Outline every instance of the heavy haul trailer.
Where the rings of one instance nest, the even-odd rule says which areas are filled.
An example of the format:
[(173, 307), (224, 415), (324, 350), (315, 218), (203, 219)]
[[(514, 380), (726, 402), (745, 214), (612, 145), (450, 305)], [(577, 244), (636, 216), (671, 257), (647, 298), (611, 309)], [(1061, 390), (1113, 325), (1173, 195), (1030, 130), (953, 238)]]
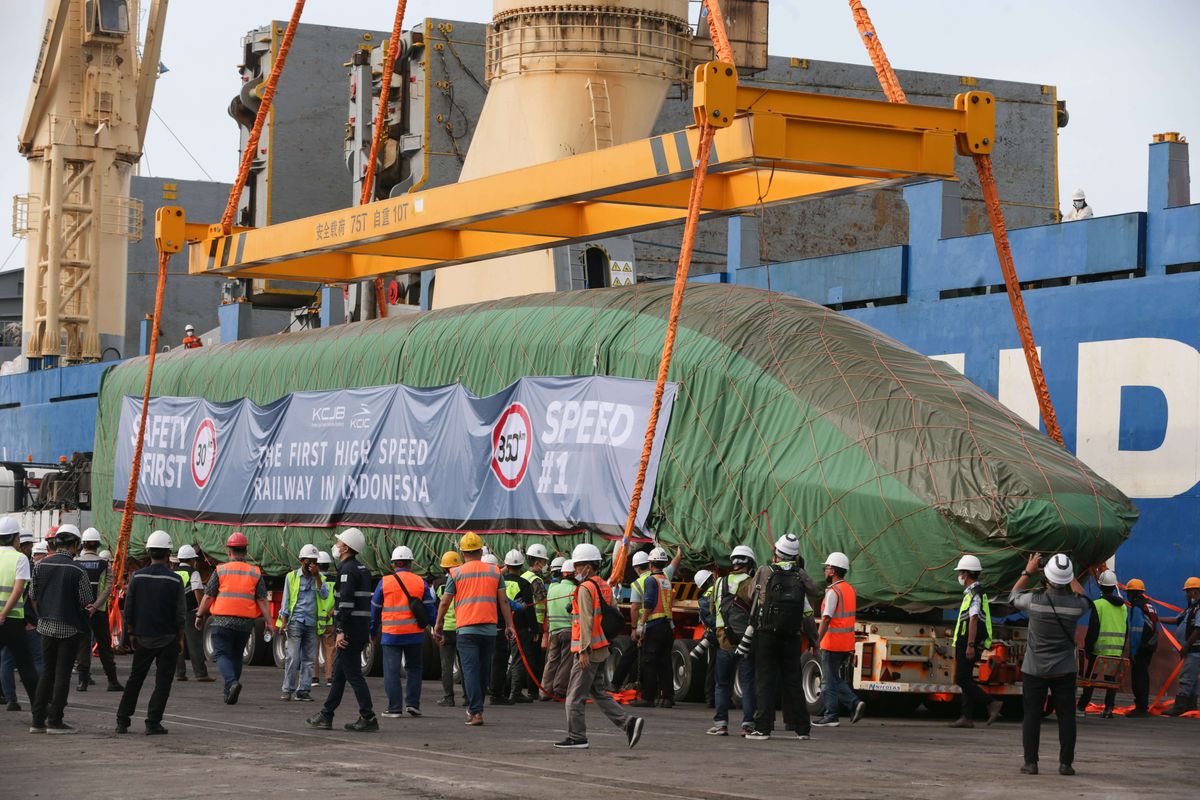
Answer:
[[(763, 521), (797, 533), (810, 566), (832, 550), (848, 552), (861, 606), (909, 614), (933, 614), (898, 623), (863, 615), (855, 683), (872, 691), (941, 696), (952, 694), (944, 624), (937, 609), (957, 608), (961, 595), (952, 567), (964, 551), (980, 555), (989, 587), (1011, 586), (1030, 552), (1066, 551), (1080, 564), (1103, 563), (1127, 537), (1137, 512), (1119, 491), (955, 371), (827, 308), (770, 292), (730, 286), (696, 285), (688, 288), (670, 378), (679, 388), (666, 434), (648, 521), (663, 545), (683, 547), (687, 568), (721, 564), (734, 544), (749, 543), (764, 564), (771, 550)], [(438, 386), (456, 383), (483, 397), (524, 376), (605, 375), (647, 379), (656, 373), (671, 293), (670, 285), (643, 286), (519, 297), (440, 311), (163, 354), (158, 359), (152, 393), (159, 396), (197, 396), (219, 402), (245, 397), (264, 404), (295, 391), (386, 385)], [(119, 517), (108, 498), (123, 497), (125, 488), (113, 486), (113, 457), (122, 397), (139, 394), (145, 379), (145, 359), (134, 359), (108, 371), (101, 388), (93, 473), (97, 526), (109, 536), (118, 529)], [(302, 543), (330, 541), (332, 531), (245, 524), (252, 556), (269, 575), (284, 575)], [(382, 574), (391, 548), (401, 541), (413, 548), (421, 571), (458, 539), (454, 533), (362, 526), (368, 538), (367, 565)], [(156, 526), (213, 554), (221, 554), (229, 526), (136, 516), (133, 529), (133, 553)], [(1003, 659), (984, 668), (1010, 692), (1022, 638), (1005, 630)], [(560, 532), (551, 544), (564, 550), (585, 537), (606, 546), (613, 535)], [(493, 551), (526, 546), (530, 536), (489, 535)], [(697, 636), (690, 615), (680, 619), (679, 637)]]

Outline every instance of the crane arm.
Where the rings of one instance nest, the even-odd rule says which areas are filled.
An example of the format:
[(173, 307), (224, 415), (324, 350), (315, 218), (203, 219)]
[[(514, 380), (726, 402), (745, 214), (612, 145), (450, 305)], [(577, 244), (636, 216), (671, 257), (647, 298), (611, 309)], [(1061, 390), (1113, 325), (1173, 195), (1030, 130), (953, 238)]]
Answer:
[(170, 0), (152, 0), (149, 12), (148, 24), (137, 81), (136, 96), (138, 150), (140, 154), (144, 142), (158, 74), (165, 21)]
[(32, 149), (35, 136), (44, 117), (53, 93), (50, 89), (50, 81), (69, 11), (71, 0), (47, 1), (42, 42), (32, 81), (32, 85), (29, 96), (18, 142), (19, 153), (26, 154)]

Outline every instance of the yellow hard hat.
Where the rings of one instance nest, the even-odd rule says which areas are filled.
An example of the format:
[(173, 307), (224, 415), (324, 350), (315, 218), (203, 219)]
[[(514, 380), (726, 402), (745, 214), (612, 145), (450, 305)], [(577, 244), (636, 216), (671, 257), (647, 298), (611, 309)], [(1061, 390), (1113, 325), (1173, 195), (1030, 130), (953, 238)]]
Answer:
[(468, 531), (460, 538), (459, 549), (465, 552), (482, 550), (484, 546), (483, 540), (477, 533)]
[(1128, 581), (1126, 585), (1126, 591), (1145, 591), (1145, 586), (1143, 580), (1134, 578)]
[(441, 558), (440, 565), (443, 568), (447, 569), (460, 566), (464, 563), (459, 553), (453, 550), (451, 550), (444, 553)]
[(1194, 576), (1187, 579), (1184, 585), (1184, 590), (1200, 589), (1200, 577)]

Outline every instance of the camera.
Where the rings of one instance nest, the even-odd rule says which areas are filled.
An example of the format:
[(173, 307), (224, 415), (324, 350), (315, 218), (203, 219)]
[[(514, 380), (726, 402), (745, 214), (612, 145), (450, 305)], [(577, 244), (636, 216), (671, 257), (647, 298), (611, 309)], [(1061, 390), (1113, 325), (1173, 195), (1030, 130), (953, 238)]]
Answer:
[(690, 657), (699, 660), (708, 658), (708, 651), (714, 646), (715, 637), (712, 633), (706, 631), (705, 635), (700, 639), (690, 652)]
[(1044, 569), (1047, 563), (1047, 559), (1045, 555), (1039, 555), (1037, 563), (1039, 569)]

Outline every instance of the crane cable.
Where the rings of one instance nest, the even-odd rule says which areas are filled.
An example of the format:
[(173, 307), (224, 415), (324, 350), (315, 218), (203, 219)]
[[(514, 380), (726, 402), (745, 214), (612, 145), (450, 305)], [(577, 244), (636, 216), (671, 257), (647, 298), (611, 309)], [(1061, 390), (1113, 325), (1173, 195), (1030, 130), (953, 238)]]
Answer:
[[(384, 135), (390, 87), (396, 59), (400, 49), (401, 30), (406, 7), (406, 0), (398, 0), (391, 38), (384, 51), (383, 70), (378, 109), (375, 116), (369, 157), (363, 181), (359, 205), (366, 205), (371, 201), (373, 194), (379, 154)], [(377, 276), (373, 281), (376, 302), (379, 316), (387, 318), (387, 302), (383, 279)], [(359, 86), (358, 91), (370, 91), (370, 87)]]
[[(1042, 417), (1048, 435), (1061, 446), (1065, 446), (1023, 300), (1022, 292), (1017, 276), (991, 161), (989, 154), (973, 154), (973, 159), (979, 178), (996, 251), (1001, 268), (1007, 293)], [(848, 0), (856, 26), (868, 53), (887, 99), (893, 103), (908, 103), (907, 98), (888, 59), (862, 0)]]
[[(629, 511), (620, 547), (614, 555), (612, 569), (608, 579), (611, 584), (618, 584), (624, 575), (629, 549), (651, 456), (666, 383), (672, 358), (683, 298), (697, 232), (698, 223), (715, 129), (706, 119), (701, 127), (690, 187), (687, 211), (666, 331), (642, 454), (631, 497)], [(704, 7), (707, 12), (709, 30), (717, 60), (733, 64), (734, 58), (720, 5), (714, 0), (704, 0)]]

